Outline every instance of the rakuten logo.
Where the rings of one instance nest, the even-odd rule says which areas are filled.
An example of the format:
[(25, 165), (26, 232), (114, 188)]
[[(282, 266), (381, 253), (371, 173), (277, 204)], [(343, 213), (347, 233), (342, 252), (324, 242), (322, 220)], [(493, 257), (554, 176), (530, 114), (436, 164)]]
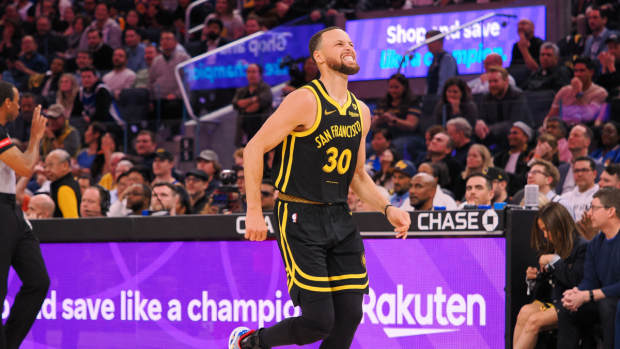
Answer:
[[(378, 296), (371, 287), (363, 305), (363, 312), (364, 316), (362, 322), (369, 321), (373, 324), (386, 326), (395, 325), (419, 325), (414, 328), (406, 328), (400, 327), (396, 328), (384, 327), (385, 334), (391, 338), (427, 334), (458, 331), (459, 326), (486, 326), (486, 301), (480, 294), (469, 294), (465, 296), (458, 294), (445, 295), (441, 287), (436, 287), (435, 294), (427, 294), (405, 293), (404, 289), (402, 284), (397, 284), (396, 293), (383, 293)], [(426, 326), (437, 326), (441, 326), (432, 328)]]

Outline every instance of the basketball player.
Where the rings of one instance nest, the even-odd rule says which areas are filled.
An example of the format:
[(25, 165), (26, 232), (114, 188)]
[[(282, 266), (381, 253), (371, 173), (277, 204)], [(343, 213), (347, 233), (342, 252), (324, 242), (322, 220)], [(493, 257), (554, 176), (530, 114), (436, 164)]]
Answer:
[(335, 26), (318, 31), (309, 42), (310, 52), (320, 71), (320, 78), (289, 94), (245, 148), (244, 157), (247, 202), (246, 239), (260, 241), (265, 239), (267, 231), (261, 208), (260, 186), (263, 169), (263, 154), (278, 146), (274, 171), (274, 182), (279, 194), (275, 209), (278, 232), (278, 242), (286, 270), (289, 293), (294, 304), (301, 307), (303, 315), (284, 320), (276, 325), (239, 335), (238, 347), (255, 349), (294, 344), (302, 345), (322, 340), (321, 348), (349, 348), (362, 315), (362, 299), (368, 288), (363, 242), (351, 216), (347, 203), (349, 185), (360, 198), (370, 206), (386, 215), (399, 237), (405, 238), (410, 225), (409, 213), (390, 205), (364, 170), (366, 137), (370, 124), (370, 113), (368, 107), (347, 90), (348, 76), (357, 73), (359, 69), (353, 44), (347, 33)]
[(38, 240), (33, 233), (30, 225), (25, 219), (20, 207), (16, 206), (15, 197), (16, 173), (21, 176), (30, 177), (39, 158), (39, 145), (45, 131), (46, 119), (40, 114), (41, 106), (36, 107), (33, 114), (30, 138), (27, 150), (23, 154), (13, 143), (5, 128), (7, 123), (15, 120), (19, 113), (19, 91), (11, 84), (0, 80), (0, 220), (2, 227), (0, 231), (0, 315), (3, 311), (4, 300), (6, 296), (9, 268), (13, 267), (22, 282), (20, 290), (16, 296), (4, 329), (0, 320), (0, 349), (17, 349), (26, 336), (34, 321), (49, 287), (49, 278), (42, 257)]

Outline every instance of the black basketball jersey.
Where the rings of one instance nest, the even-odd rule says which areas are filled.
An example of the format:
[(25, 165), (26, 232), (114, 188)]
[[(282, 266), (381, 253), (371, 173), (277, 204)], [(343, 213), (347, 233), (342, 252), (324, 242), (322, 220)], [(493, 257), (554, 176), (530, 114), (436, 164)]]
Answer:
[(347, 101), (342, 107), (332, 98), (328, 95), (322, 83), (317, 79), (302, 87), (308, 89), (314, 94), (317, 104), (317, 112), (315, 122), (311, 128), (302, 132), (291, 132), (278, 147), (274, 159), (273, 170), (275, 186), (280, 192), (313, 201), (328, 203), (342, 203), (347, 201), (349, 186), (355, 172), (357, 156), (363, 131), (360, 104), (352, 93), (347, 92)]

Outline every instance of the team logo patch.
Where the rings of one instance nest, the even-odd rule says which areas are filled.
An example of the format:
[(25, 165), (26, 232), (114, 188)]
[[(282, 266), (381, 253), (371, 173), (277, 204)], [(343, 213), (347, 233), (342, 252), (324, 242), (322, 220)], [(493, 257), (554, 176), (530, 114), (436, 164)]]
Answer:
[(11, 141), (12, 140), (8, 137), (0, 141), (0, 148), (3, 148), (12, 144)]
[(325, 108), (324, 113), (326, 116), (331, 114), (337, 111), (334, 109), (329, 111), (326, 109)]
[(291, 219), (293, 223), (297, 223), (298, 216), (297, 213), (293, 213), (291, 216)]

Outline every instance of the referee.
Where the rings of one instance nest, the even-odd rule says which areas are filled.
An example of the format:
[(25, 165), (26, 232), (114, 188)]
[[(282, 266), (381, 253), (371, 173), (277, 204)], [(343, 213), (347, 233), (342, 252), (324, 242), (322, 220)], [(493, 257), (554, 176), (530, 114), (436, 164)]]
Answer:
[(39, 158), (39, 145), (46, 127), (46, 119), (40, 114), (41, 106), (36, 107), (33, 114), (30, 139), (26, 152), (22, 153), (12, 142), (5, 128), (6, 124), (15, 120), (19, 113), (19, 91), (11, 84), (0, 80), (0, 221), (2, 225), (0, 232), (0, 315), (3, 311), (4, 301), (6, 296), (9, 268), (13, 267), (22, 282), (22, 287), (16, 296), (8, 318), (4, 326), (0, 320), (0, 349), (17, 349), (27, 334), (35, 319), (49, 288), (49, 279), (41, 253), (38, 240), (33, 233), (30, 224), (25, 220), (22, 210), (16, 205), (15, 196), (16, 173), (21, 176), (30, 177)]

